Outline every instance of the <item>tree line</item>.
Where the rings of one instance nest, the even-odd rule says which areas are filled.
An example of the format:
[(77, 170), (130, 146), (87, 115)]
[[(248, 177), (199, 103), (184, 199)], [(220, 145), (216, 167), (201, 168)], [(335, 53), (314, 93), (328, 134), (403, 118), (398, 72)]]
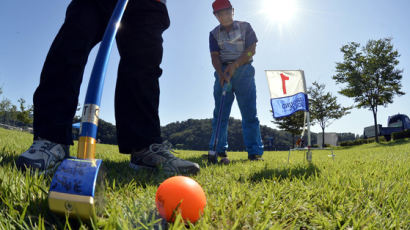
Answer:
[[(208, 150), (209, 146), (210, 137), (212, 130), (212, 119), (189, 119), (185, 121), (171, 123), (161, 127), (161, 134), (163, 139), (169, 141), (176, 149), (199, 150)], [(286, 131), (274, 129), (264, 125), (260, 125), (261, 135), (266, 150), (287, 150), (294, 146), (295, 140), (292, 133)], [(229, 151), (246, 151), (243, 139), (242, 132), (242, 120), (231, 118), (229, 119), (228, 134)], [(98, 124), (97, 140), (101, 143), (117, 145), (117, 141), (116, 128), (113, 124), (102, 119), (99, 119)], [(22, 127), (27, 125), (32, 126), (32, 106), (22, 106), (25, 108), (20, 107), (20, 111), (30, 111), (29, 115), (30, 120), (25, 123), (17, 119), (19, 116), (7, 117), (8, 124)], [(340, 141), (355, 140), (355, 134), (351, 133), (340, 133), (338, 136)], [(1, 111), (8, 116), (18, 107), (16, 106), (9, 106), (10, 111)], [(73, 128), (73, 139), (78, 139), (79, 133), (79, 129)], [(317, 133), (312, 133), (312, 143), (316, 143), (317, 137)], [(81, 121), (79, 116), (73, 117), (73, 124)], [(20, 104), (24, 105), (24, 101), (20, 100)]]
[[(180, 122), (174, 122), (162, 127), (162, 137), (172, 143), (176, 149), (201, 150), (209, 150), (209, 145), (212, 129), (212, 119), (190, 119)], [(265, 150), (287, 150), (294, 146), (294, 138), (292, 138), (292, 134), (286, 131), (274, 129), (264, 125), (260, 126), (262, 140), (265, 148)], [(239, 119), (235, 119), (231, 117), (229, 120), (228, 131), (228, 145), (229, 143), (228, 151), (245, 151), (246, 149), (243, 139), (242, 132), (242, 121)], [(339, 141), (355, 140), (356, 136), (352, 133), (339, 133), (338, 135)], [(312, 132), (312, 143), (316, 143), (317, 139), (317, 134)]]
[[(8, 125), (23, 127), (32, 127), (33, 117), (33, 106), (31, 105), (27, 106), (25, 103), (27, 102), (22, 98), (18, 99), (18, 105), (16, 105), (12, 104), (11, 100), (8, 99), (3, 97), (1, 101), (0, 102), (0, 123)], [(0, 86), (0, 97), (3, 93), (3, 91), (1, 87)]]

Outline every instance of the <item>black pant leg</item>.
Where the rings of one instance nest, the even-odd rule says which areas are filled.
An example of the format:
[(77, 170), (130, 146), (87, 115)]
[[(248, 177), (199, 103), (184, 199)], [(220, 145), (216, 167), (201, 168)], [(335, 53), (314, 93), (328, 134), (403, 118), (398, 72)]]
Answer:
[(124, 15), (123, 21), (117, 36), (117, 44), (121, 58), (120, 61), (115, 96), (115, 110), (117, 134), (120, 153), (127, 153), (147, 147), (153, 143), (162, 143), (161, 137), (160, 122), (158, 114), (159, 98), (160, 91), (158, 78), (161, 76), (162, 72), (160, 65), (163, 53), (162, 41), (162, 33), (169, 25), (169, 19), (167, 10), (165, 5), (157, 1), (149, 0), (142, 0), (138, 1), (130, 1)]
[(44, 138), (57, 143), (66, 144), (72, 144), (72, 120), (75, 114), (78, 102), (78, 97), (84, 69), (91, 49), (100, 41), (108, 20), (100, 11), (95, 2), (91, 0), (73, 0), (67, 8), (65, 20), (50, 48), (41, 73), (40, 83), (34, 94), (33, 100), (34, 108), (34, 136)]

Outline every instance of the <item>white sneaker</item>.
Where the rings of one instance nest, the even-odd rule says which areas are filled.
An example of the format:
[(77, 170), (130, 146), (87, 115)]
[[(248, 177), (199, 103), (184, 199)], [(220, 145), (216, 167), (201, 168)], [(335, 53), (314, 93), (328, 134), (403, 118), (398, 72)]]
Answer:
[(16, 162), (16, 166), (23, 171), (27, 169), (34, 170), (38, 169), (42, 173), (46, 173), (50, 171), (55, 169), (65, 158), (69, 156), (69, 146), (55, 143), (44, 139), (38, 138), (33, 143), (29, 149), (21, 154), (18, 158)]

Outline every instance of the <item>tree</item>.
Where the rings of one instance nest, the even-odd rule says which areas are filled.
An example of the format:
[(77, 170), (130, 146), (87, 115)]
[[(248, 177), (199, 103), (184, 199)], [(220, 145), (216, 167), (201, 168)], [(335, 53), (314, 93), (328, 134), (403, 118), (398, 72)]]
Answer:
[(16, 105), (11, 105), (10, 109), (6, 113), (7, 118), (6, 119), (9, 123), (13, 125), (13, 126), (16, 125), (17, 115), (18, 114), (17, 107)]
[(32, 118), (33, 106), (29, 106), (27, 109), (24, 104), (25, 104), (26, 101), (22, 98), (21, 97), (18, 101), (20, 105), (20, 111), (18, 111), (16, 116), (17, 120), (25, 124), (26, 125), (32, 124), (33, 120)]
[(292, 134), (292, 145), (294, 149), (295, 138), (295, 135), (300, 135), (304, 126), (304, 111), (298, 111), (293, 114), (292, 115), (276, 119), (276, 120), (272, 122), (277, 125), (279, 129), (286, 131)]
[(349, 110), (353, 107), (343, 107), (337, 103), (337, 97), (332, 95), (330, 92), (325, 93), (325, 85), (317, 83), (318, 82), (313, 82), (311, 88), (310, 86), (308, 90), (309, 100), (309, 108), (312, 120), (313, 123), (317, 122), (320, 126), (322, 130), (322, 147), (324, 147), (325, 139), (325, 128), (329, 126), (335, 119), (339, 119), (345, 115), (350, 114)]
[[(377, 133), (377, 116), (378, 106), (382, 106), (387, 107), (387, 105), (393, 103), (393, 97), (396, 95), (400, 96), (406, 94), (400, 90), (402, 87), (401, 82), (403, 70), (395, 69), (399, 63), (398, 59), (399, 55), (398, 51), (394, 49), (390, 38), (375, 40), (369, 40), (365, 46), (361, 48), (361, 52), (358, 51), (360, 44), (353, 42), (342, 47), (341, 51), (344, 55), (344, 61), (336, 63), (336, 75), (332, 78), (339, 84), (347, 84), (339, 93), (348, 97), (353, 98), (357, 108), (366, 108), (372, 111), (374, 122), (375, 133)], [(376, 134), (376, 142), (380, 141)]]
[(6, 98), (7, 99), (3, 99), (0, 103), (0, 117), (2, 117), (2, 121), (3, 123), (7, 123), (8, 122), (9, 112), (11, 108), (12, 105), (10, 100)]
[(357, 136), (353, 133), (339, 133), (337, 134), (338, 138), (338, 141), (341, 142), (348, 141), (352, 141), (356, 139), (358, 139), (358, 134)]
[[(22, 98), (18, 99), (20, 111), (17, 106), (12, 104), (10, 100), (6, 98), (3, 98), (0, 102), (0, 119), (2, 122), (6, 124), (10, 124), (20, 126), (23, 124), (26, 125), (32, 124), (32, 118), (33, 106), (30, 106), (26, 108), (25, 103), (26, 101)], [(0, 96), (3, 92), (1, 86), (0, 88)]]
[(97, 139), (98, 139), (102, 142), (100, 143), (111, 144), (117, 144), (117, 138), (116, 127), (112, 124), (109, 122), (104, 121), (103, 119), (99, 119), (98, 122)]

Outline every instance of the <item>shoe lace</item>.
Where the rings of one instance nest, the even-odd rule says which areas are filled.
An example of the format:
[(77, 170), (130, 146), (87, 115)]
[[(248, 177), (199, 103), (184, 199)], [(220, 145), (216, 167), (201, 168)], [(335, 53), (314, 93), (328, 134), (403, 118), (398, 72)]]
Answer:
[(30, 151), (39, 151), (39, 152), (48, 154), (51, 153), (53, 156), (54, 154), (45, 150), (50, 149), (54, 146), (58, 144), (54, 143), (53, 143), (49, 141), (41, 140), (36, 140), (38, 141), (34, 141), (30, 148)]
[(45, 149), (49, 148), (51, 143), (41, 140), (42, 141), (33, 141), (35, 142), (31, 145), (30, 150), (39, 151), (44, 152), (45, 150)]
[(164, 143), (159, 144), (155, 143), (150, 145), (149, 150), (153, 153), (159, 154), (170, 157), (176, 157), (170, 153), (178, 154), (172, 149), (172, 145), (170, 142), (166, 141), (162, 142)]

